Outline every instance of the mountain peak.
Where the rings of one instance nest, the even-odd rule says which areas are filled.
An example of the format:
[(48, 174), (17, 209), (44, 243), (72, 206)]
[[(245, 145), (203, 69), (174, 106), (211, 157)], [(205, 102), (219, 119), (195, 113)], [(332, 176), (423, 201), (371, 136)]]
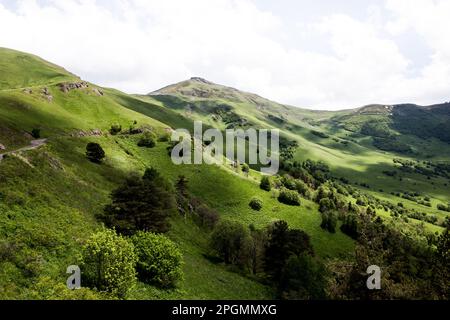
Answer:
[(190, 81), (195, 82), (206, 84), (213, 84), (213, 83), (203, 78), (199, 77), (192, 77), (191, 76)]

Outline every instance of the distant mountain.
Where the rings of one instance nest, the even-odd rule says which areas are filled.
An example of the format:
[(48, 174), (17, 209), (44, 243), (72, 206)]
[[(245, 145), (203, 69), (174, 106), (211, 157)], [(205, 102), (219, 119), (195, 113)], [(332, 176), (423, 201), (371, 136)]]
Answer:
[(231, 87), (229, 87), (214, 83), (205, 79), (197, 77), (192, 77), (191, 79), (168, 86), (148, 94), (153, 96), (162, 95), (178, 95), (186, 97), (212, 99), (223, 99), (234, 102), (248, 102), (263, 107), (269, 105), (276, 105), (281, 106), (281, 105), (263, 98), (255, 94), (244, 92)]
[(194, 77), (188, 80), (171, 85), (150, 93), (147, 97), (158, 101), (167, 107), (180, 113), (189, 118), (196, 120), (201, 120), (209, 125), (224, 128), (244, 127), (253, 126), (269, 128), (273, 127), (294, 130), (305, 128), (311, 128), (316, 121), (328, 119), (336, 115), (343, 114), (342, 110), (338, 112), (318, 111), (295, 107), (275, 102), (255, 94), (246, 92), (230, 87), (220, 85), (199, 77)]
[[(380, 150), (402, 153), (421, 152), (420, 140), (434, 138), (446, 143), (450, 143), (450, 104), (446, 103), (428, 106), (422, 106), (411, 104), (385, 105), (377, 104), (368, 105), (360, 108), (332, 112), (328, 111), (316, 111), (280, 104), (264, 98), (258, 95), (241, 91), (231, 87), (223, 86), (201, 78), (194, 77), (185, 81), (168, 86), (147, 95), (153, 99), (189, 118), (205, 121), (212, 126), (218, 126), (224, 128), (255, 126), (276, 127), (303, 137), (308, 138), (309, 131), (313, 130), (326, 135), (331, 134), (340, 128), (350, 132), (372, 137), (374, 146)], [(401, 134), (416, 137), (416, 139), (402, 139)]]
[(405, 134), (412, 134), (422, 138), (437, 138), (445, 142), (450, 143), (450, 102), (427, 106), (422, 106), (411, 104), (396, 105), (394, 108), (392, 118), (392, 127)]
[(412, 104), (384, 105), (370, 105), (351, 111), (344, 115), (338, 116), (333, 118), (334, 124), (352, 132), (356, 132), (370, 136), (375, 137), (375, 145), (383, 150), (388, 151), (411, 152), (412, 148), (399, 140), (398, 134), (414, 136), (419, 139), (427, 139), (434, 138), (446, 143), (450, 143), (450, 103), (444, 103), (435, 105), (423, 106)]

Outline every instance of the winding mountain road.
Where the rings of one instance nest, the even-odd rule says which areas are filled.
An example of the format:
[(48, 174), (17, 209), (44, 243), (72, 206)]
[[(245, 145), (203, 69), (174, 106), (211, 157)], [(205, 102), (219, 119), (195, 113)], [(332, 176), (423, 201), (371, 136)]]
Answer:
[(45, 144), (47, 140), (48, 139), (38, 139), (36, 140), (32, 140), (30, 143), (30, 145), (14, 150), (3, 153), (0, 153), (0, 161), (2, 160), (5, 155), (11, 154), (23, 151), (27, 151), (35, 149)]

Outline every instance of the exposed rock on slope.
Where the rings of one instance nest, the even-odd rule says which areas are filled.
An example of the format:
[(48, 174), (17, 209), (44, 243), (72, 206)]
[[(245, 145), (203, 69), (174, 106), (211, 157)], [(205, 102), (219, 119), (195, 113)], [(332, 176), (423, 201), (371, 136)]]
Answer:
[(101, 130), (99, 129), (91, 129), (93, 130), (86, 131), (82, 130), (75, 132), (70, 135), (73, 137), (81, 137), (98, 136), (102, 136), (103, 134)]
[(67, 93), (72, 90), (88, 88), (89, 86), (87, 82), (81, 81), (83, 82), (69, 83), (61, 83), (58, 85), (61, 91), (65, 93)]

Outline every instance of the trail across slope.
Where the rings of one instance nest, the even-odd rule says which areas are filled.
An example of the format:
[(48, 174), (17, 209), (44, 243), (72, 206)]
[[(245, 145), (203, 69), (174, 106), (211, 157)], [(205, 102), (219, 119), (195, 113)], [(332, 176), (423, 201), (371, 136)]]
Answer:
[(1, 153), (0, 156), (0, 161), (2, 160), (5, 155), (11, 154), (23, 151), (27, 151), (35, 149), (45, 144), (47, 140), (48, 139), (39, 139), (35, 140), (30, 141), (30, 145), (14, 150), (5, 153)]

